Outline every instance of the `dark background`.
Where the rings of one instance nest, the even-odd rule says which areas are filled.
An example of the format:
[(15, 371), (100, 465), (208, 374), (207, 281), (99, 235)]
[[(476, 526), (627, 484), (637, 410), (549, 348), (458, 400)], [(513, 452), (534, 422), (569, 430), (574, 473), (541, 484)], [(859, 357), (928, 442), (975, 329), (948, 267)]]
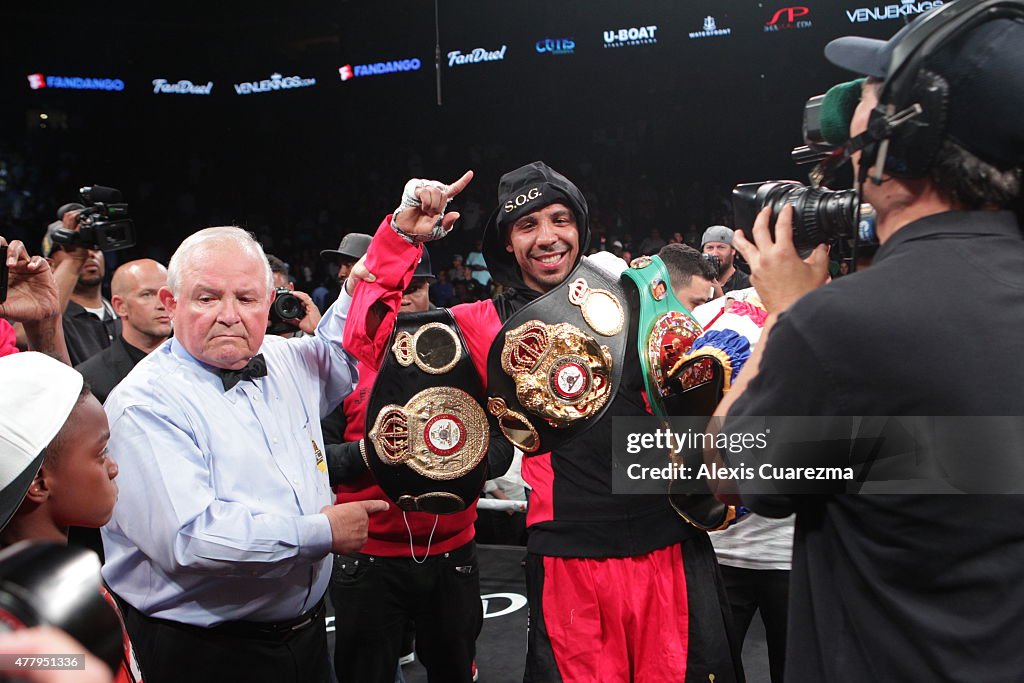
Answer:
[[(397, 203), (405, 180), (414, 176), (451, 180), (472, 167), (478, 175), (458, 203), (465, 216), (455, 236), (436, 246), (441, 259), (469, 251), (494, 203), (499, 174), (540, 158), (573, 179), (589, 197), (596, 232), (637, 241), (655, 227), (667, 238), (677, 231), (693, 241), (708, 224), (731, 221), (728, 192), (736, 182), (806, 177), (789, 159), (789, 149), (801, 143), (802, 107), (807, 98), (852, 77), (824, 62), (823, 45), (842, 34), (888, 37), (903, 24), (900, 19), (851, 24), (845, 12), (870, 4), (869, 0), (807, 1), (809, 28), (764, 32), (763, 25), (788, 4), (747, 0), (517, 1), (478, 0), (313, 2), (102, 3), (4, 3), (0, 13), (0, 229), (6, 237), (27, 239), (34, 250), (57, 205), (77, 199), (77, 187), (94, 182), (123, 189), (139, 231), (139, 246), (113, 258), (168, 257), (183, 236), (207, 225), (234, 223), (251, 228), (272, 251), (319, 279), (316, 251), (334, 246), (347, 231), (370, 232)], [(120, 78), (127, 86), (121, 93), (29, 88), (26, 76), (32, 74)], [(423, 62), (421, 70), (340, 81), (337, 67), (416, 57)], [(318, 79), (315, 87), (238, 96), (232, 84), (269, 78), (274, 73)], [(656, 44), (605, 48), (603, 30), (656, 25)], [(211, 96), (153, 94), (153, 78), (215, 83)], [(448, 67), (447, 51), (496, 50), (507, 45), (505, 60)], [(542, 38), (572, 38), (577, 45), (572, 55), (540, 54), (533, 46)], [(690, 39), (710, 14), (729, 36)], [(440, 107), (434, 67), (435, 28), (442, 47)]]

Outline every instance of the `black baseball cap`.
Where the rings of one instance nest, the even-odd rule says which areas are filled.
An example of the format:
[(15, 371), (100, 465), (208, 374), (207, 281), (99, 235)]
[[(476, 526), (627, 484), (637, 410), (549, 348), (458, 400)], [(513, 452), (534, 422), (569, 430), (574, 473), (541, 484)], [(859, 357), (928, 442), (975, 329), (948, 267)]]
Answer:
[[(1000, 14), (952, 37), (922, 61), (922, 66), (944, 78), (949, 86), (948, 119), (946, 130), (947, 136), (986, 162), (1004, 168), (1024, 164), (1024, 65), (1024, 11), (1017, 18)], [(887, 41), (851, 36), (835, 39), (825, 46), (825, 57), (835, 65), (859, 74), (885, 80), (893, 76), (893, 57), (903, 41), (916, 30), (927, 30), (930, 21), (939, 26), (940, 12), (968, 12), (971, 5), (963, 0), (954, 0), (927, 13), (903, 28)]]
[(420, 260), (419, 261), (413, 274), (413, 278), (417, 278), (436, 279), (436, 275), (432, 271), (430, 255), (426, 248), (423, 248)]
[(372, 236), (361, 233), (349, 233), (343, 237), (336, 250), (322, 250), (320, 254), (322, 258), (332, 261), (342, 258), (347, 258), (357, 260), (365, 255), (372, 240)]

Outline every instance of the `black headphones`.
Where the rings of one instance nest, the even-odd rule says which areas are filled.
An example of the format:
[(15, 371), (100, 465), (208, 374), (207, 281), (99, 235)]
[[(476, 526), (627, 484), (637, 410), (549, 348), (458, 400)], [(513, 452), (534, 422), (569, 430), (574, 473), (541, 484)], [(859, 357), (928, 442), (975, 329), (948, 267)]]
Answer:
[(949, 86), (945, 78), (927, 69), (923, 63), (950, 41), (983, 23), (1002, 17), (1024, 18), (1024, 0), (955, 0), (915, 21), (893, 50), (884, 83), (879, 94), (877, 107), (870, 114), (867, 130), (854, 144), (862, 150), (861, 174), (872, 166), (876, 166), (873, 180), (880, 183), (883, 171), (899, 177), (916, 178), (924, 176), (931, 166), (945, 137), (948, 113)]

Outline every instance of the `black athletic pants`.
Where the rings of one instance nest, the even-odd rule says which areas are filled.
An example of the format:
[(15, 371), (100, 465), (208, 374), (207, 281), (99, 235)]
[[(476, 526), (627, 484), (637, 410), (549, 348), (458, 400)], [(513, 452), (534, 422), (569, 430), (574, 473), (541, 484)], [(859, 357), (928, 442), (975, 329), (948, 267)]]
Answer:
[(430, 683), (471, 683), (476, 639), (481, 629), (483, 617), (475, 541), (448, 552), (428, 557), (421, 565), (409, 557), (386, 557), (357, 554), (336, 556), (330, 592), (336, 615), (335, 670), (339, 683), (393, 683), (398, 659), (402, 654), (403, 633), (409, 620), (414, 622), (416, 654), (426, 669)]
[(783, 677), (786, 646), (787, 612), (790, 572), (786, 570), (757, 570), (721, 565), (726, 591), (733, 615), (733, 620), (738, 640), (741, 646), (755, 612), (760, 611), (766, 633), (770, 672), (772, 683), (783, 683)]

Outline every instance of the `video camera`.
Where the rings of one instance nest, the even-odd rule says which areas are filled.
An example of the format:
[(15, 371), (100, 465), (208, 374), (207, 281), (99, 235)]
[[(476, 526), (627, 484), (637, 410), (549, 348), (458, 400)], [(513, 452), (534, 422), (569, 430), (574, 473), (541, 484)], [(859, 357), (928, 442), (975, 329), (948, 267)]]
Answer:
[(874, 231), (874, 209), (868, 204), (861, 204), (855, 190), (830, 190), (822, 184), (830, 180), (835, 169), (849, 158), (850, 149), (836, 141), (849, 133), (836, 123), (837, 116), (823, 114), (823, 110), (852, 112), (859, 96), (858, 81), (834, 87), (828, 93), (810, 98), (805, 105), (803, 121), (804, 146), (792, 150), (792, 160), (798, 164), (818, 164), (810, 175), (811, 187), (796, 181), (773, 181), (739, 184), (733, 189), (732, 200), (736, 227), (750, 230), (759, 211), (765, 207), (771, 207), (770, 229), (773, 235), (776, 219), (786, 204), (793, 205), (793, 239), (797, 250), (805, 250), (819, 244), (854, 238), (863, 243), (877, 243)]
[[(122, 630), (120, 620), (112, 607), (101, 594), (100, 563), (96, 554), (88, 550), (49, 542), (22, 541), (0, 552), (0, 631), (11, 631), (40, 626), (51, 626), (63, 630), (116, 672), (123, 656)], [(60, 653), (70, 655), (81, 653)]]
[(808, 187), (796, 181), (768, 181), (763, 182), (739, 184), (733, 189), (732, 198), (736, 227), (749, 231), (759, 211), (765, 207), (771, 207), (770, 229), (773, 235), (776, 219), (783, 208), (788, 204), (794, 206), (793, 225), (793, 241), (798, 250), (807, 248), (839, 239), (856, 237), (863, 242), (874, 242), (874, 213), (869, 204), (861, 205), (855, 190), (835, 191), (823, 188)]
[(95, 185), (80, 188), (81, 197), (87, 206), (72, 204), (62, 206), (57, 212), (61, 217), (70, 210), (81, 210), (76, 217), (78, 230), (58, 229), (52, 233), (53, 242), (65, 248), (79, 247), (107, 251), (117, 251), (136, 245), (133, 221), (128, 216), (128, 204), (123, 202), (121, 191), (112, 188)]
[(270, 308), (267, 332), (271, 334), (282, 334), (295, 331), (299, 328), (289, 322), (301, 320), (306, 316), (306, 305), (302, 300), (293, 294), (291, 290), (286, 287), (276, 287), (276, 297)]

